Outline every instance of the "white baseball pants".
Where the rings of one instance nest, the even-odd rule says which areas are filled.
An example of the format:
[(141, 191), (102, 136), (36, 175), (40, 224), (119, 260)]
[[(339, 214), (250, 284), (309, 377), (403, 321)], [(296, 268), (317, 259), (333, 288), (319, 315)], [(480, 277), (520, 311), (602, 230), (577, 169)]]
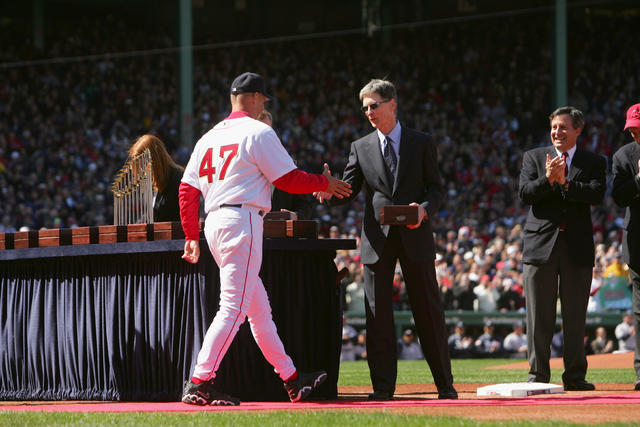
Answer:
[(284, 380), (292, 376), (297, 370), (290, 357), (286, 354), (271, 315), (271, 308), (265, 288), (259, 276), (262, 261), (263, 221), (257, 208), (243, 206), (242, 208), (224, 207), (211, 212), (207, 215), (204, 232), (211, 252), (220, 270), (220, 307), (205, 335), (197, 360), (193, 376), (202, 380), (213, 378), (222, 360), (246, 316), (248, 318), (253, 336), (265, 358), (274, 368), (276, 373)]

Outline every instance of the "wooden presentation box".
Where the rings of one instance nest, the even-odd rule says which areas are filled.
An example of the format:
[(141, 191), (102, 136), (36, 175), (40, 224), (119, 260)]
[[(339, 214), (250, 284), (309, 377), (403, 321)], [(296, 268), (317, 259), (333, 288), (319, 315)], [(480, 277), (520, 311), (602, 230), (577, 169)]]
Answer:
[(387, 205), (380, 208), (380, 223), (384, 225), (397, 225), (418, 224), (419, 206), (399, 205)]
[(297, 213), (289, 211), (272, 211), (265, 214), (264, 219), (265, 221), (270, 220), (297, 220)]
[(0, 233), (0, 250), (46, 247), (52, 247), (74, 245), (151, 241), (158, 240), (167, 240), (184, 239), (184, 234), (180, 222), (161, 222), (146, 224), (132, 224), (120, 226), (111, 225), (55, 229), (46, 229), (12, 233)]
[(316, 221), (310, 220), (264, 220), (264, 237), (269, 238), (284, 238), (288, 237), (305, 238), (318, 238), (318, 225)]

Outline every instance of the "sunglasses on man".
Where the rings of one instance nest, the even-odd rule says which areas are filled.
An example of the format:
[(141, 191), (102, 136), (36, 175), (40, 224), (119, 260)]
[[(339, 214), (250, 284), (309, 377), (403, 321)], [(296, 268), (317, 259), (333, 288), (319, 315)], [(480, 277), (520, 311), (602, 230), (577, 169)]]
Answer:
[(381, 104), (386, 103), (390, 101), (390, 99), (389, 99), (378, 102), (375, 102), (366, 106), (362, 106), (361, 109), (363, 113), (367, 113), (369, 110), (376, 110), (380, 105)]

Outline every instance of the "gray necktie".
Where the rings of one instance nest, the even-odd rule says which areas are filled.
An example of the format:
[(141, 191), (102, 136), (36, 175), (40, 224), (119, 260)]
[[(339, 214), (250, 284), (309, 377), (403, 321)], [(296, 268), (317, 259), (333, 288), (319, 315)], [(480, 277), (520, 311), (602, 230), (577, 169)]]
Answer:
[(391, 145), (392, 141), (389, 137), (385, 137), (383, 156), (386, 163), (390, 171), (393, 178), (395, 179), (397, 166), (397, 159), (395, 151)]

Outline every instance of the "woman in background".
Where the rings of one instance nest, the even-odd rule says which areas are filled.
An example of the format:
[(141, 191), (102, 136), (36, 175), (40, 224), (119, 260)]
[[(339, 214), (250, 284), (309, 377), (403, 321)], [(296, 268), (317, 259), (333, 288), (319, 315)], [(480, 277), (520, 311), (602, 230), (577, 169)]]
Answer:
[(168, 153), (162, 141), (158, 138), (152, 135), (142, 135), (129, 149), (129, 156), (132, 158), (140, 154), (147, 148), (150, 150), (152, 162), (152, 181), (154, 192), (153, 216), (154, 222), (175, 221), (180, 221), (178, 194), (179, 187), (184, 168), (174, 162)]

